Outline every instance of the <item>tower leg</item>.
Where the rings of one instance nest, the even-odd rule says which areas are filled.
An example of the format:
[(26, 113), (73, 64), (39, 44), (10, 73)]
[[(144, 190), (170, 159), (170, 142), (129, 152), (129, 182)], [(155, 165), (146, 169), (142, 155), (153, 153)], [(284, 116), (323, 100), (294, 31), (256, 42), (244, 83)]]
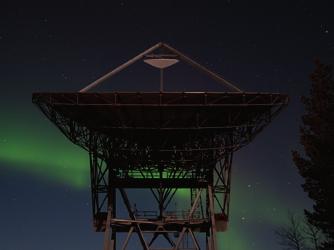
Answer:
[[(128, 211), (129, 217), (132, 219), (130, 220), (136, 221), (136, 217), (131, 207), (131, 205), (127, 195), (124, 189), (120, 188), (121, 195)], [(138, 235), (140, 241), (144, 250), (148, 250), (149, 249), (143, 235), (143, 233), (141, 229), (139, 224), (137, 222), (135, 225), (136, 228), (135, 228)]]
[(107, 219), (106, 224), (106, 228), (104, 234), (104, 250), (110, 250), (111, 241), (110, 236), (110, 228), (112, 212), (111, 206), (109, 206), (108, 211)]
[(112, 228), (111, 226), (111, 222), (116, 216), (116, 189), (112, 188), (109, 195), (107, 218), (105, 227), (104, 238), (104, 250), (115, 250), (116, 248), (116, 233), (115, 228)]
[(211, 224), (210, 240), (211, 244), (211, 250), (217, 250), (216, 233), (216, 224), (215, 217), (214, 204), (214, 200), (212, 186), (210, 185), (209, 184), (208, 189), (209, 205), (209, 209)]
[[(112, 202), (112, 217), (113, 219), (116, 218), (116, 190), (114, 187), (112, 190), (112, 198), (111, 196)], [(116, 228), (112, 228), (111, 243), (111, 248), (112, 250), (116, 250)]]

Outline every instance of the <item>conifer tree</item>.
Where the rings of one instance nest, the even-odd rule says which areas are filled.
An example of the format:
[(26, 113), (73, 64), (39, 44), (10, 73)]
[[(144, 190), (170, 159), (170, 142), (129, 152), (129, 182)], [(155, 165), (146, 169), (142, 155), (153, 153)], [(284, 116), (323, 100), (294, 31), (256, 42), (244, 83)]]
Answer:
[(312, 83), (309, 97), (303, 97), (302, 101), (305, 106), (305, 114), (302, 118), (302, 125), (300, 129), (300, 142), (303, 148), (303, 152), (292, 151), (294, 162), (304, 180), (303, 189), (314, 202), (312, 211), (305, 210), (306, 217), (310, 223), (320, 229), (326, 238), (326, 239), (321, 249), (334, 250), (334, 83), (332, 73), (332, 67), (316, 61), (316, 68), (310, 76)]

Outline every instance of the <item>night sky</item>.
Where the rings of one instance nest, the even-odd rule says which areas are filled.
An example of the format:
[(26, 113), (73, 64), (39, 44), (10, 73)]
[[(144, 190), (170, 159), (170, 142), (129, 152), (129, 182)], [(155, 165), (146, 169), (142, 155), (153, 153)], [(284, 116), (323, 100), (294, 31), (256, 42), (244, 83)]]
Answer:
[[(42, 114), (31, 102), (31, 93), (39, 91), (77, 91), (108, 71), (158, 42), (164, 41), (234, 83), (244, 91), (275, 92), (287, 93), (290, 97), (289, 106), (249, 145), (236, 153), (233, 170), (230, 228), (228, 232), (219, 235), (220, 249), (228, 250), (279, 249), (273, 230), (284, 223), (288, 210), (302, 213), (303, 208), (309, 208), (312, 204), (300, 187), (302, 180), (292, 162), (291, 149), (300, 149), (298, 142), (298, 130), (303, 109), (299, 97), (308, 94), (310, 86), (309, 75), (314, 67), (313, 60), (318, 58), (325, 63), (334, 64), (334, 22), (332, 1), (264, 1), (221, 0), (219, 4), (207, 1), (180, 3), (182, 1), (155, 1), (151, 3), (143, 1), (111, 1), (107, 4), (90, 1), (69, 1), (65, 3), (45, 1), (38, 4), (28, 1), (24, 2), (0, 3), (0, 84), (1, 88), (0, 111), (0, 250), (80, 250), (102, 249), (103, 234), (94, 232), (92, 225), (89, 180), (88, 154), (68, 141)], [(101, 90), (159, 90), (159, 74), (146, 65), (139, 65), (130, 68), (101, 86)], [(223, 87), (196, 73), (185, 67), (184, 74), (168, 69), (166, 75), (175, 75), (166, 80), (166, 90), (200, 90), (225, 91)], [(177, 199), (184, 198), (181, 192)]]

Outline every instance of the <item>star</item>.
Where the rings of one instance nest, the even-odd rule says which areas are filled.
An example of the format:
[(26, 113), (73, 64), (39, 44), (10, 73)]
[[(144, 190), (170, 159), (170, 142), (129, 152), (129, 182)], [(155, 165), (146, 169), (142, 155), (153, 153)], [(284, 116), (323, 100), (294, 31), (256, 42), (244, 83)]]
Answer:
[(328, 27), (327, 29), (326, 25), (321, 24), (320, 27), (322, 31), (326, 34), (330, 33), (329, 32)]
[(64, 80), (68, 80), (70, 78), (64, 73), (62, 73), (61, 76)]

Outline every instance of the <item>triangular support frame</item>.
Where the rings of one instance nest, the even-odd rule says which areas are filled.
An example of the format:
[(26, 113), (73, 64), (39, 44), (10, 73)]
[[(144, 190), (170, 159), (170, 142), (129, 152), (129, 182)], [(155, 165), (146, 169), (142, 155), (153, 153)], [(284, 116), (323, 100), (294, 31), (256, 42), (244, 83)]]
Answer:
[(165, 43), (160, 42), (134, 57), (128, 61), (119, 66), (96, 80), (80, 90), (79, 92), (84, 93), (89, 91), (101, 83), (120, 72), (131, 65), (138, 61), (142, 59), (149, 54), (158, 49), (163, 48), (169, 51), (178, 56), (178, 60), (179, 59), (189, 64), (189, 65), (206, 74), (214, 80), (219, 83), (223, 84), (234, 92), (243, 92), (243, 91), (230, 82), (226, 80), (216, 73), (213, 72), (182, 53)]

